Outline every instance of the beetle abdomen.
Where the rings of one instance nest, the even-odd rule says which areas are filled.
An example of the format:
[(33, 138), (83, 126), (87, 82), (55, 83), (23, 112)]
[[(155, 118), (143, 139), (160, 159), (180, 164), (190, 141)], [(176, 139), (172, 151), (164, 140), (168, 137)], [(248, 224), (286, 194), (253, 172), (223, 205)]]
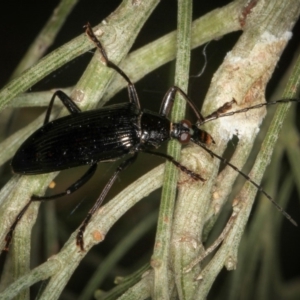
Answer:
[(71, 115), (53, 121), (43, 126), (29, 137), (18, 150), (12, 161), (12, 168), (15, 173), (28, 174), (38, 174), (61, 170), (83, 165), (90, 165), (98, 162), (118, 159), (133, 149), (133, 147), (139, 143), (138, 132), (136, 127), (138, 114), (134, 105), (130, 104), (123, 104)]

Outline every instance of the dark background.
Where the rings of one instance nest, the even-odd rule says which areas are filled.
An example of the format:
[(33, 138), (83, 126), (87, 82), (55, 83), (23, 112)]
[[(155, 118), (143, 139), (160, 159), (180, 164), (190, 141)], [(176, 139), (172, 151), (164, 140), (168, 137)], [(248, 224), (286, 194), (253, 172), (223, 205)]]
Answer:
[[(0, 30), (1, 37), (0, 58), (0, 88), (4, 85), (31, 43), (50, 16), (59, 1), (22, 1), (6, 1), (0, 12), (1, 25)], [(152, 210), (158, 208), (159, 204), (160, 191), (156, 191), (133, 208), (113, 228), (103, 243), (94, 248), (84, 260), (75, 273), (62, 299), (72, 299), (81, 289), (88, 278), (84, 272), (92, 273), (94, 269), (121, 238)], [(116, 164), (100, 165), (99, 170), (89, 185), (74, 195), (73, 200), (65, 199), (55, 201), (61, 234), (59, 238), (61, 247), (71, 231), (76, 229), (82, 219), (100, 192), (108, 177), (113, 171)], [(88, 22), (95, 25), (112, 12), (122, 1), (113, 0), (87, 0), (79, 2), (68, 18), (53, 45), (49, 48), (48, 53), (83, 32), (83, 25)], [(194, 100), (201, 104), (209, 85), (213, 73), (221, 63), (224, 57), (238, 39), (240, 33), (233, 33), (209, 44), (207, 52), (208, 58), (208, 65), (202, 77), (191, 80), (189, 93)], [(175, 0), (167, 0), (160, 3), (138, 36), (133, 48), (136, 49), (175, 29), (177, 4)], [(138, 83), (137, 87), (143, 107), (149, 108), (149, 102), (154, 103), (152, 109), (157, 111), (165, 92), (172, 83), (174, 64), (170, 63), (156, 70)], [(101, 288), (108, 289), (113, 286), (113, 278), (117, 275), (125, 275), (135, 270), (149, 259), (152, 251), (155, 227), (141, 240), (120, 263)], [(46, 90), (50, 88), (74, 86), (92, 55), (87, 53), (54, 74), (50, 75), (33, 87), (31, 91)], [(141, 154), (135, 165), (121, 175), (115, 186), (109, 194), (108, 199), (116, 194), (134, 180), (161, 162), (159, 159)], [(299, 267), (296, 267), (300, 259), (296, 257), (299, 252), (299, 242), (294, 242), (299, 236), (299, 230), (297, 236), (289, 236), (285, 243), (286, 250), (282, 250), (283, 255), (289, 258), (285, 265), (284, 276), (287, 280), (299, 276)], [(296, 48), (299, 44), (299, 24), (296, 25), (294, 36), (280, 61), (269, 85), (267, 97), (271, 94), (272, 87), (277, 85), (281, 76), (289, 65)], [(231, 1), (194, 1), (194, 19), (211, 10), (229, 3)], [(192, 52), (191, 74), (197, 74), (203, 66), (202, 47)], [(82, 174), (82, 170), (72, 178), (74, 171), (60, 175), (57, 180), (57, 191), (61, 190)], [(126, 91), (119, 94), (114, 101), (123, 102), (127, 100)], [(7, 165), (6, 173), (2, 173), (2, 183), (8, 180), (11, 174)], [(23, 113), (18, 113), (17, 126), (22, 126)], [(41, 244), (39, 251), (40, 262), (47, 258), (43, 256), (43, 248)], [(30, 118), (34, 117), (35, 113), (40, 113), (40, 109), (30, 109)], [(81, 200), (85, 200), (74, 214), (70, 213)], [(293, 217), (299, 218), (299, 210), (294, 212)], [(41, 214), (45, 213), (42, 208)]]

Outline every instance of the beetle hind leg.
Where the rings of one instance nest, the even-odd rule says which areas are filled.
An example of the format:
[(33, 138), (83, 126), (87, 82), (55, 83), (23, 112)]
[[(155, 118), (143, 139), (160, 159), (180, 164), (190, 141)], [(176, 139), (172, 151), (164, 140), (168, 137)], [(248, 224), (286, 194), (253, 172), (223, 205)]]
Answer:
[(63, 196), (72, 194), (74, 192), (82, 186), (91, 179), (91, 178), (94, 174), (97, 168), (97, 164), (93, 164), (87, 171), (87, 172), (74, 183), (70, 186), (63, 192), (54, 195), (46, 196), (40, 196), (32, 195), (31, 199), (30, 200), (23, 208), (17, 216), (14, 221), (5, 237), (5, 244), (4, 248), (1, 252), (7, 252), (13, 236), (14, 231), (17, 225), (22, 218), (25, 213), (32, 202), (37, 201), (50, 201)]

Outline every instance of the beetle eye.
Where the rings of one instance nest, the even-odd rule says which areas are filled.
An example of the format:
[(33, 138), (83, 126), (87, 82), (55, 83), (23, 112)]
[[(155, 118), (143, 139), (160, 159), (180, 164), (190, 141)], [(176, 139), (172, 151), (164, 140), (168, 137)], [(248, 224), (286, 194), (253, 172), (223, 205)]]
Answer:
[(179, 142), (182, 144), (186, 144), (189, 143), (191, 135), (190, 137), (190, 133), (186, 132), (185, 132), (181, 134), (179, 138)]
[(193, 127), (192, 126), (191, 122), (188, 120), (183, 120), (180, 122), (184, 127), (189, 128)]

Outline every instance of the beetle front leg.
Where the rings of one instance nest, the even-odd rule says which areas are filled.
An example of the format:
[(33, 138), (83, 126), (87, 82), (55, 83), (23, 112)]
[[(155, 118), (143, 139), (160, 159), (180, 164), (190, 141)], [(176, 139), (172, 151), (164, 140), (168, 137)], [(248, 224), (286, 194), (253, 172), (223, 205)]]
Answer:
[(164, 97), (160, 108), (159, 114), (163, 116), (169, 116), (171, 112), (174, 102), (176, 93), (180, 93), (184, 99), (192, 109), (194, 112), (198, 120), (201, 122), (205, 119), (203, 117), (195, 104), (188, 96), (183, 90), (176, 86), (172, 86), (167, 92)]
[(95, 45), (98, 49), (102, 56), (103, 60), (107, 67), (108, 67), (115, 70), (118, 74), (122, 76), (127, 83), (128, 85), (127, 90), (128, 88), (128, 93), (130, 102), (135, 104), (138, 108), (139, 109), (141, 109), (140, 103), (137, 92), (135, 86), (125, 72), (121, 69), (115, 64), (111, 61), (109, 59), (105, 50), (103, 46), (96, 36), (95, 35), (93, 31), (90, 23), (86, 23), (88, 24), (85, 26), (87, 35), (90, 39)]

